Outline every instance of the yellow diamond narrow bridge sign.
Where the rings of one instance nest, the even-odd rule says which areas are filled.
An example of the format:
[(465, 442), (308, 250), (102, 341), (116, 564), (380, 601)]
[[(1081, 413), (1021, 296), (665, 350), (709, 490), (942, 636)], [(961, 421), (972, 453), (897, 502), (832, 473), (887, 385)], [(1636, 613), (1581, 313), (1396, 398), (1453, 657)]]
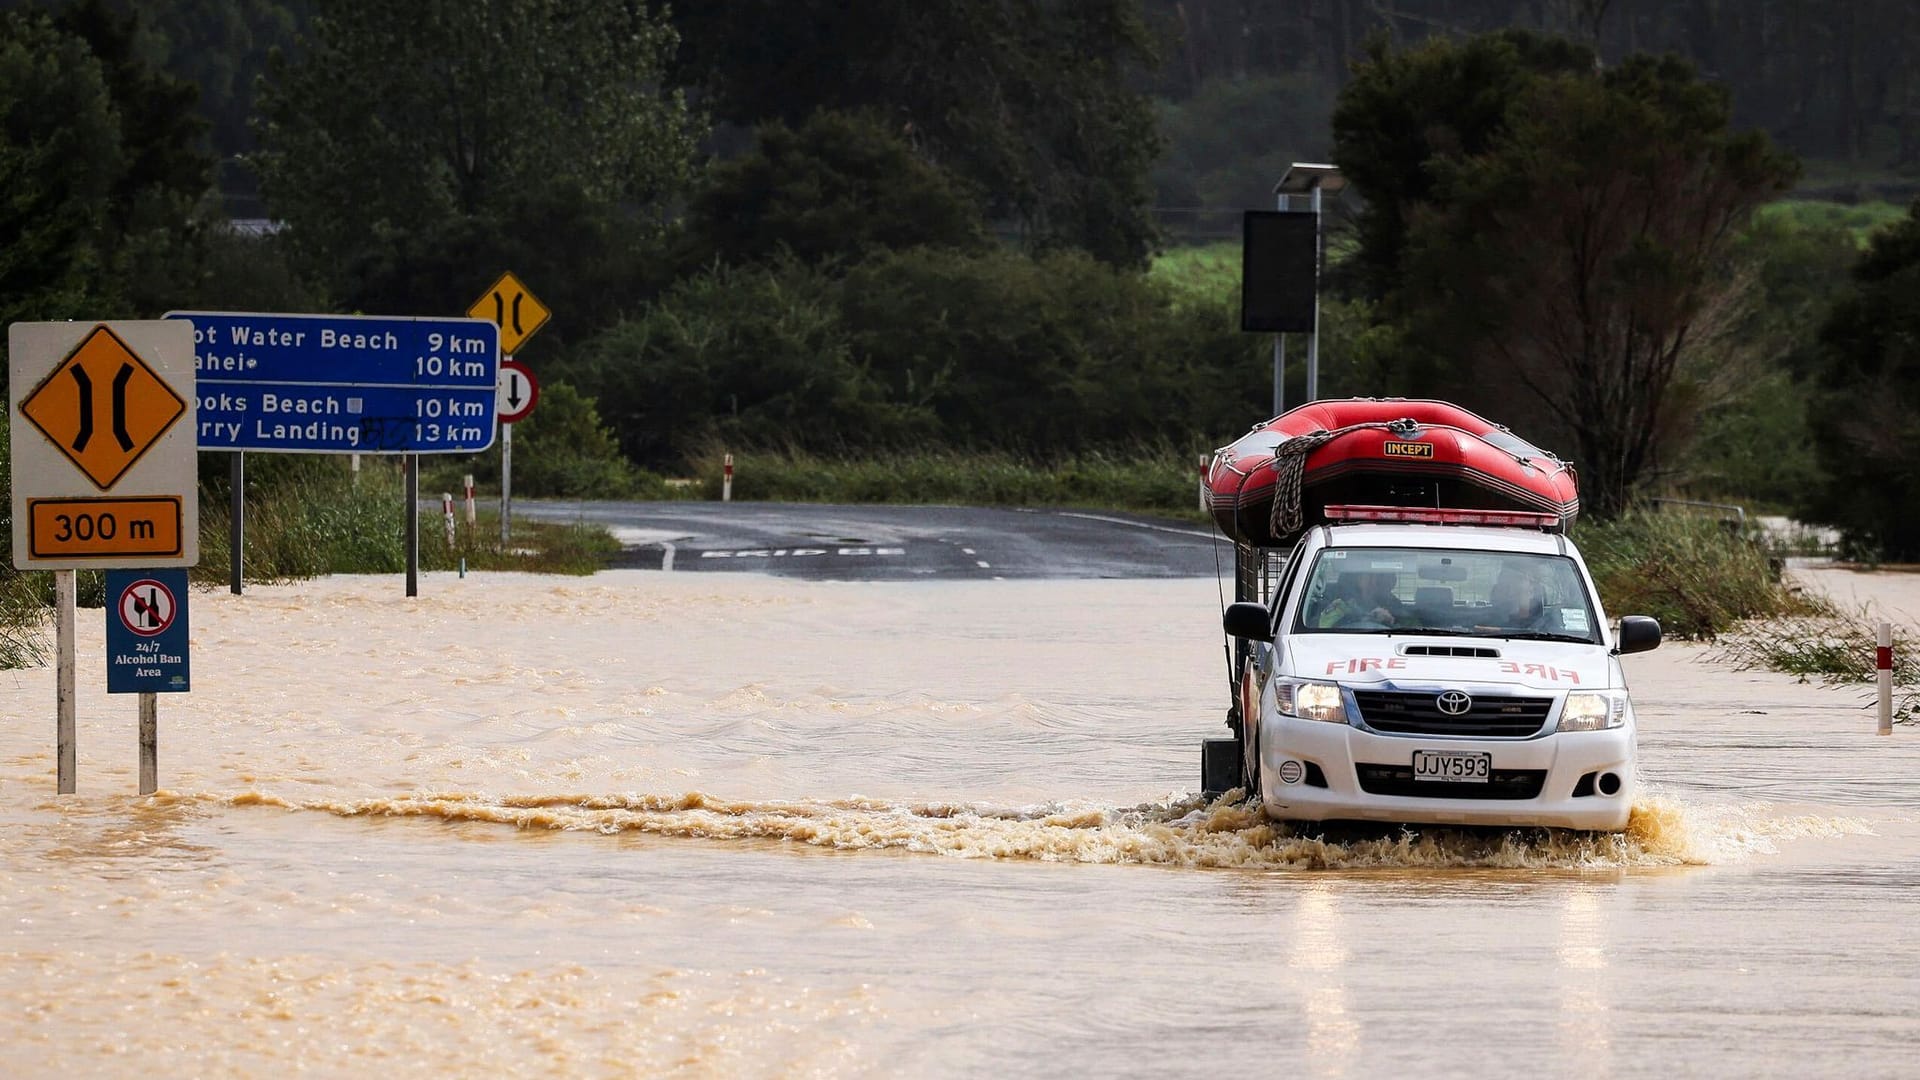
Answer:
[(135, 568), (195, 565), (198, 554), (194, 354), (191, 324), (175, 321), (123, 321), (100, 323), (14, 323), (9, 328), (14, 565), (22, 569)]
[(502, 353), (508, 356), (518, 353), (524, 345), (550, 318), (552, 312), (535, 297), (512, 272), (508, 270), (466, 311), (469, 317), (491, 321), (500, 327), (500, 345)]

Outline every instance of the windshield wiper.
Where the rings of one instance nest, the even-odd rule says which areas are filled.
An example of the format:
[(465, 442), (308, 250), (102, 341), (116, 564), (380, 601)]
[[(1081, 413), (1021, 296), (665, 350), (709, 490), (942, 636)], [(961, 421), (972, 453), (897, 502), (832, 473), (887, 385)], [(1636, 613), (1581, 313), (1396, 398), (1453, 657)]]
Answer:
[(1553, 641), (1587, 644), (1597, 644), (1592, 639), (1564, 633), (1558, 633), (1531, 631), (1525, 632), (1504, 632), (1486, 635), (1518, 640)]

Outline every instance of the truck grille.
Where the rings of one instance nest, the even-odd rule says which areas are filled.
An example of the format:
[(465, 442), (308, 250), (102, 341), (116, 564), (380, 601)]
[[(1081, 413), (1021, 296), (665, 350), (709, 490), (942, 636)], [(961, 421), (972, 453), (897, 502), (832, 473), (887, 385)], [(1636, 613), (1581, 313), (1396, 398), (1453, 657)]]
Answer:
[(1522, 738), (1539, 733), (1553, 704), (1553, 699), (1497, 695), (1475, 696), (1466, 712), (1455, 716), (1440, 711), (1436, 692), (1380, 691), (1356, 690), (1354, 694), (1364, 723), (1375, 731), (1388, 734), (1414, 734), (1465, 737)]
[(1544, 786), (1547, 770), (1493, 770), (1488, 783), (1429, 782), (1415, 780), (1410, 765), (1355, 764), (1360, 788), (1367, 794), (1406, 797), (1468, 799), (1524, 800), (1537, 798)]

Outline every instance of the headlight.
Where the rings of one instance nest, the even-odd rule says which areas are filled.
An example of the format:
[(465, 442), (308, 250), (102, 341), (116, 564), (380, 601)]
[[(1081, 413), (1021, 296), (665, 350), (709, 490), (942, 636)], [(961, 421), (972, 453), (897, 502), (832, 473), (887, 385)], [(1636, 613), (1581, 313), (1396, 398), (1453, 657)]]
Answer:
[(1618, 728), (1624, 726), (1629, 696), (1623, 691), (1612, 691), (1603, 693), (1587, 692), (1568, 694), (1557, 728), (1559, 732), (1590, 731)]
[(1281, 683), (1276, 688), (1276, 703), (1281, 713), (1310, 720), (1344, 724), (1349, 722), (1340, 686), (1331, 683), (1304, 682), (1300, 683)]

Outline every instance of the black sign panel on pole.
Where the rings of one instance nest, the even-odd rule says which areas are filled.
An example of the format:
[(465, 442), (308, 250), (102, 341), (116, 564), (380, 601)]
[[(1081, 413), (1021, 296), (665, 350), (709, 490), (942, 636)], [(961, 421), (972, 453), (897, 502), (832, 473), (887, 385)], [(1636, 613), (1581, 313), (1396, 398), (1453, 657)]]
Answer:
[(1242, 331), (1310, 332), (1315, 329), (1317, 246), (1317, 215), (1311, 212), (1248, 210), (1243, 219)]

